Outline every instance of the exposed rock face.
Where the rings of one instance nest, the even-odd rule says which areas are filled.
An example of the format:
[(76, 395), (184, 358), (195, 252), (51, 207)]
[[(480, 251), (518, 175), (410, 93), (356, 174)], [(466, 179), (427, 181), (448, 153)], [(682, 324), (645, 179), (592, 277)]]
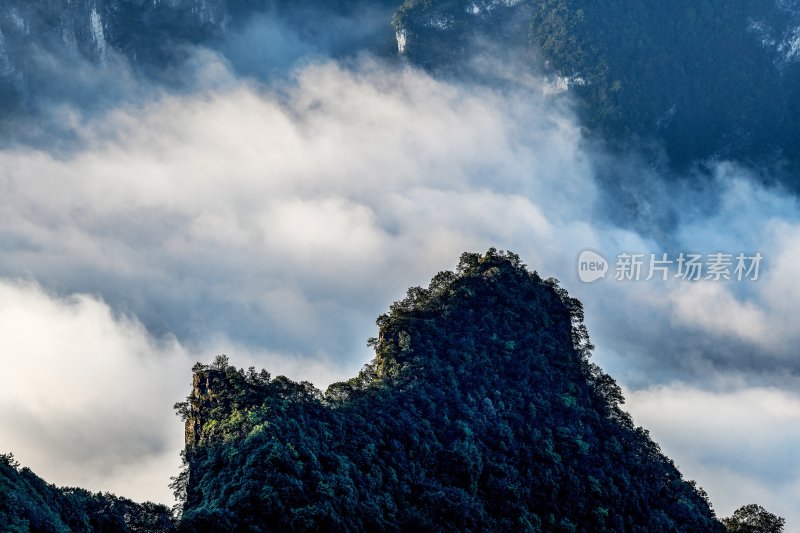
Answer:
[(160, 31), (162, 41), (170, 39), (166, 30), (171, 29), (176, 35), (186, 37), (205, 28), (222, 28), (229, 18), (229, 2), (222, 0), (174, 0), (134, 1), (122, 2), (118, 0), (79, 0), (68, 2), (29, 2), (18, 0), (11, 0), (0, 7), (0, 28), (6, 35), (35, 46), (41, 46), (47, 35), (52, 36), (54, 43), (77, 49), (98, 61), (108, 52), (108, 46), (128, 53), (134, 60), (137, 46), (135, 39), (135, 33), (153, 36)]
[(490, 44), (505, 48), (521, 48), (527, 45), (530, 21), (536, 7), (535, 3), (518, 0), (477, 0), (456, 5), (449, 2), (422, 2), (411, 0), (404, 3), (398, 10), (393, 19), (399, 52), (416, 64), (427, 67), (448, 68), (455, 66), (474, 50), (485, 50), (484, 46)]
[(202, 440), (203, 428), (207, 415), (220, 405), (220, 397), (225, 395), (226, 384), (227, 382), (223, 371), (205, 368), (197, 371), (193, 374), (192, 389), (187, 401), (188, 413), (185, 423), (185, 443), (187, 448), (200, 444)]
[(70, 2), (30, 2), (22, 0), (12, 0), (0, 6), (0, 117), (14, 111), (25, 110), (34, 105), (38, 93), (53, 87), (55, 78), (62, 84), (77, 83), (80, 91), (81, 70), (85, 68), (85, 63), (101, 67), (113, 61), (122, 61), (149, 69), (167, 64), (181, 52), (180, 44), (194, 44), (206, 41), (221, 33), (231, 17), (230, 2), (223, 0), (137, 0), (124, 2), (117, 0), (74, 0)]
[[(190, 61), (198, 46), (207, 47), (232, 60), (240, 58), (248, 75), (266, 62), (265, 71), (270, 71), (269, 60), (291, 61), (294, 53), (346, 54), (367, 48), (383, 55), (391, 51), (393, 33), (389, 22), (397, 0), (341, 0), (334, 2), (319, 0), (83, 0), (40, 2), (11, 0), (0, 4), (0, 120), (44, 111), (49, 114), (48, 106), (75, 103), (83, 112), (100, 102), (114, 103), (118, 97), (125, 98), (129, 91), (138, 96), (136, 84), (120, 83), (120, 76), (146, 82), (141, 90), (146, 91), (147, 83), (154, 82), (178, 87), (191, 86), (191, 74), (196, 65)], [(276, 59), (272, 48), (290, 35), (289, 57)]]

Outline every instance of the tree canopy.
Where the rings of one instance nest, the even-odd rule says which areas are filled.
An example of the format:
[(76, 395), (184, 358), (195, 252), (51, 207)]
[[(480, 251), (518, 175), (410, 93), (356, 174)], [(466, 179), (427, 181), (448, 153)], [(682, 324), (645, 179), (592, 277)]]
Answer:
[(748, 504), (736, 510), (731, 517), (723, 518), (722, 521), (728, 532), (735, 533), (782, 533), (784, 529), (785, 519), (769, 512), (759, 505), (755, 504)]
[(624, 399), (616, 382), (588, 360), (592, 349), (583, 322), (582, 306), (553, 280), (544, 280), (524, 266), (516, 255), (491, 249), (485, 254), (464, 254), (456, 271), (437, 274), (427, 288), (416, 287), (377, 319), (378, 335), (369, 341), (376, 355), (358, 376), (320, 392), (310, 384), (228, 367), (199, 365), (191, 395), (178, 407), (187, 424), (186, 468), (174, 487), (185, 498), (180, 528), (187, 531), (237, 530), (241, 531), (382, 530), (447, 531), (475, 530), (580, 531), (724, 531), (701, 488), (686, 480), (652, 440), (618, 407)]

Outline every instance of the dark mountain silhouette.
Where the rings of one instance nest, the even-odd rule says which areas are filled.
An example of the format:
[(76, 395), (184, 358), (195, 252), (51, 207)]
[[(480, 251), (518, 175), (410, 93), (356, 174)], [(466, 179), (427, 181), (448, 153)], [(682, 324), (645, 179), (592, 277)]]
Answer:
[(157, 533), (174, 530), (171, 512), (166, 506), (150, 503), (138, 504), (126, 499), (109, 494), (94, 493), (78, 488), (58, 488), (45, 482), (27, 468), (20, 468), (11, 454), (0, 454), (0, 530), (4, 533), (50, 533), (73, 532), (134, 533), (148, 532)]
[(485, 255), (464, 253), (456, 271), (437, 273), (426, 290), (417, 286), (378, 319), (378, 337), (369, 340), (377, 355), (355, 378), (332, 385), (323, 393), (307, 382), (296, 383), (282, 376), (272, 378), (266, 370), (239, 370), (221, 355), (210, 365), (196, 364), (189, 397), (175, 406), (185, 422), (184, 466), (172, 482), (182, 511), (175, 517), (163, 504), (139, 504), (112, 494), (52, 486), (16, 462), (11, 454), (0, 454), (0, 532), (37, 532), (406, 531), (725, 532), (781, 533), (785, 521), (754, 504), (742, 507), (732, 517), (718, 521), (702, 489), (687, 481), (642, 428), (636, 427), (620, 406), (624, 399), (615, 381), (589, 360), (592, 348), (583, 321), (582, 306), (552, 279), (544, 280), (521, 264), (516, 255), (490, 249)]
[(263, 372), (237, 370), (222, 356), (212, 366), (197, 365), (191, 395), (177, 408), (186, 420), (186, 468), (174, 485), (184, 499), (182, 531), (268, 531), (357, 530), (456, 531), (468, 530), (539, 531), (723, 531), (702, 490), (686, 480), (659, 448), (618, 406), (624, 398), (614, 381), (588, 360), (591, 348), (582, 320), (582, 306), (555, 283), (527, 270), (514, 254), (490, 251), (485, 255), (463, 254), (457, 272), (438, 273), (427, 289), (414, 288), (378, 320), (379, 337), (371, 340), (377, 355), (355, 379), (331, 385), (324, 394), (308, 383), (297, 383)]

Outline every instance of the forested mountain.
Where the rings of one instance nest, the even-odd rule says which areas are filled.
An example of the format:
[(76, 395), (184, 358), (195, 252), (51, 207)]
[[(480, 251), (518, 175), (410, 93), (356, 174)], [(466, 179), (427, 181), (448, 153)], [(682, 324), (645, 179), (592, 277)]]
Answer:
[(438, 273), (427, 289), (414, 288), (378, 320), (378, 338), (370, 340), (377, 355), (357, 377), (319, 392), (310, 383), (297, 383), (263, 372), (237, 370), (222, 356), (210, 366), (196, 366), (192, 394), (178, 408), (186, 421), (186, 468), (175, 484), (184, 501), (181, 529), (187, 531), (469, 531), (723, 531), (701, 489), (684, 480), (674, 465), (618, 405), (624, 400), (616, 383), (588, 360), (591, 348), (582, 320), (582, 306), (555, 283), (527, 270), (515, 255), (490, 251), (485, 255), (463, 254), (457, 272)]
[(7, 533), (44, 533), (79, 532), (136, 533), (147, 532), (156, 533), (174, 530), (171, 513), (167, 507), (153, 503), (137, 504), (127, 499), (108, 494), (92, 493), (83, 489), (73, 488), (60, 489), (43, 481), (27, 468), (20, 468), (11, 454), (0, 454), (0, 531)]
[(210, 365), (196, 364), (190, 395), (175, 407), (185, 422), (184, 466), (172, 482), (181, 511), (176, 518), (163, 504), (139, 504), (117, 496), (49, 485), (7, 454), (0, 455), (0, 530), (9, 532), (324, 531), (656, 531), (781, 533), (785, 521), (756, 505), (747, 505), (722, 522), (718, 521), (703, 490), (684, 478), (673, 463), (619, 405), (625, 400), (614, 380), (589, 360), (592, 348), (583, 321), (582, 306), (552, 279), (544, 280), (526, 268), (515, 254), (489, 250), (485, 255), (465, 253), (455, 271), (436, 274), (428, 288), (414, 287), (377, 320), (378, 338), (369, 339), (376, 356), (354, 379), (333, 384), (323, 393), (311, 384), (272, 376), (265, 370), (240, 370), (221, 355)]
[(557, 87), (571, 90), (578, 98), (580, 115), (588, 129), (608, 141), (663, 144), (673, 162), (680, 164), (714, 156), (754, 161), (799, 160), (800, 135), (795, 126), (800, 118), (800, 4), (794, 1), (724, 0), (673, 0), (666, 2), (563, 0), (407, 0), (395, 16), (394, 23), (401, 41), (403, 53), (414, 62), (437, 68), (454, 68), (474, 53), (484, 53), (486, 40), (505, 47), (527, 47), (537, 58), (530, 61), (534, 68), (543, 68)]

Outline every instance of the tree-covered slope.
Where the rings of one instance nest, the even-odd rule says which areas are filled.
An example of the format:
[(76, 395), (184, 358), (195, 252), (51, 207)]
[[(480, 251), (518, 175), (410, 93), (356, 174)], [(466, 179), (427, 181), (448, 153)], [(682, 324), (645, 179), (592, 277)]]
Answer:
[(799, 160), (797, 123), (800, 118), (800, 5), (793, 1), (733, 0), (673, 0), (666, 2), (567, 0), (406, 0), (395, 16), (395, 26), (402, 38), (404, 53), (415, 63), (441, 68), (462, 62), (486, 39), (503, 47), (528, 47), (539, 55), (533, 66), (561, 80), (578, 98), (580, 115), (588, 128), (606, 139), (663, 143), (674, 163), (682, 164), (698, 158), (721, 156), (754, 161)]
[(552, 280), (544, 280), (524, 267), (516, 256), (491, 250), (485, 255), (463, 254), (457, 272), (438, 273), (427, 289), (415, 288), (379, 318), (374, 360), (354, 379), (333, 385), (323, 394), (310, 385), (232, 367), (223, 356), (210, 366), (197, 365), (191, 395), (177, 408), (186, 420), (186, 468), (175, 484), (185, 500), (181, 529), (188, 531), (256, 531), (365, 530), (448, 531), (475, 530), (518, 531), (723, 531), (701, 489), (686, 480), (643, 429), (635, 427), (619, 406), (623, 396), (614, 381), (588, 360), (591, 348), (582, 320), (582, 307)]
[(79, 488), (58, 488), (45, 482), (27, 468), (20, 468), (11, 455), (0, 454), (0, 530), (4, 533), (60, 533), (64, 532), (151, 533), (174, 531), (171, 513), (167, 507), (151, 503), (137, 504), (127, 499), (108, 494), (93, 493)]

